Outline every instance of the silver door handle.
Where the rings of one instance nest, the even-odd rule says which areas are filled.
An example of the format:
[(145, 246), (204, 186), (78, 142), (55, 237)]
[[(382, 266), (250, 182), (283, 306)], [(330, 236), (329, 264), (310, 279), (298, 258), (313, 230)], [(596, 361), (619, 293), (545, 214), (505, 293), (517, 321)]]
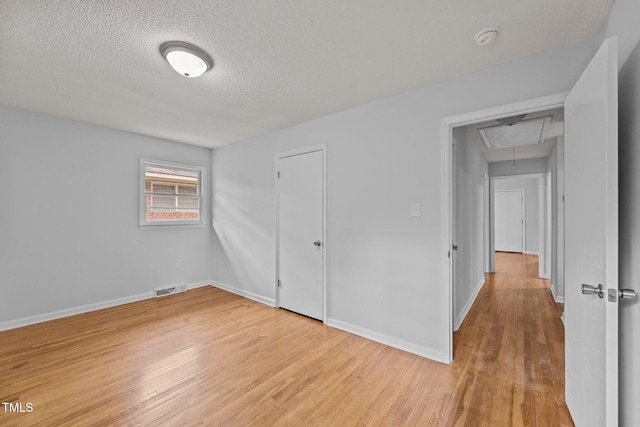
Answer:
[(631, 289), (621, 289), (618, 294), (620, 299), (628, 300), (629, 301), (633, 301), (637, 300), (637, 295), (635, 291)]
[(321, 246), (321, 242), (318, 240), (319, 241), (315, 241), (314, 244), (316, 247), (320, 247)]
[(604, 293), (605, 295), (604, 289), (602, 284), (600, 284), (596, 287), (586, 284), (582, 284), (582, 289), (581, 287), (582, 294), (589, 295), (596, 294), (600, 299), (604, 298)]

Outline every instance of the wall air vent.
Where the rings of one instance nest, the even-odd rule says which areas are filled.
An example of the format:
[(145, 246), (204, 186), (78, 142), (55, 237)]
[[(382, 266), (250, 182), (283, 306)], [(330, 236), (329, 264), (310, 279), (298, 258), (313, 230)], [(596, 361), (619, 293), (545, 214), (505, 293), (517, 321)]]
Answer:
[(187, 290), (186, 284), (180, 284), (180, 285), (169, 287), (157, 289), (154, 292), (155, 297), (159, 297), (173, 294), (177, 293), (184, 292)]

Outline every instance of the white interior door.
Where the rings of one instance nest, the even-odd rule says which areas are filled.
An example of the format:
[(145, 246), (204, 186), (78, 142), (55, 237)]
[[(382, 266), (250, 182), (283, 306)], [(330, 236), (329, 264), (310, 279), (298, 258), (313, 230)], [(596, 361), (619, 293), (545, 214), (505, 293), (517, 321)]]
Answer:
[(524, 252), (524, 190), (500, 190), (494, 192), (495, 228), (495, 250), (509, 252)]
[[(577, 426), (618, 426), (618, 310), (617, 301), (618, 279), (618, 170), (617, 123), (617, 44), (615, 39), (606, 39), (566, 99), (565, 104), (565, 302), (566, 328), (565, 332), (566, 398), (568, 407)], [(602, 298), (596, 294), (585, 294), (581, 292), (583, 284), (596, 287), (603, 285)], [(610, 302), (609, 291), (613, 294)]]
[(323, 165), (324, 151), (321, 150), (285, 156), (278, 159), (277, 197), (278, 223), (278, 302), (280, 307), (323, 321), (323, 261), (324, 257), (323, 226), (323, 190), (324, 186), (323, 173), (324, 169)]

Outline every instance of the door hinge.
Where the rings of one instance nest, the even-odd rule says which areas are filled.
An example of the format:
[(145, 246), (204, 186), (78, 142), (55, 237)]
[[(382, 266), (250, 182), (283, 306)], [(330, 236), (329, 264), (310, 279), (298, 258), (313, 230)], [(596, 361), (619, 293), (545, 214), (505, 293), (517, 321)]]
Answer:
[(281, 282), (278, 278), (277, 283), (278, 287), (281, 287)]
[(280, 176), (280, 171), (278, 171), (277, 173), (277, 177), (279, 180)]
[(451, 257), (451, 251), (448, 251), (448, 256), (447, 254), (449, 260)]

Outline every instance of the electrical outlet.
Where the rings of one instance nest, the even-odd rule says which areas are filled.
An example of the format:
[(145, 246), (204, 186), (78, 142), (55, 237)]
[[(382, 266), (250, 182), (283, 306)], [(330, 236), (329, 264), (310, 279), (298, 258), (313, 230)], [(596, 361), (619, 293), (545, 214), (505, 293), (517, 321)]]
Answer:
[(379, 302), (383, 302), (383, 290), (381, 289), (376, 289), (376, 301)]
[(176, 266), (177, 268), (181, 268), (182, 266), (182, 259), (177, 259)]

